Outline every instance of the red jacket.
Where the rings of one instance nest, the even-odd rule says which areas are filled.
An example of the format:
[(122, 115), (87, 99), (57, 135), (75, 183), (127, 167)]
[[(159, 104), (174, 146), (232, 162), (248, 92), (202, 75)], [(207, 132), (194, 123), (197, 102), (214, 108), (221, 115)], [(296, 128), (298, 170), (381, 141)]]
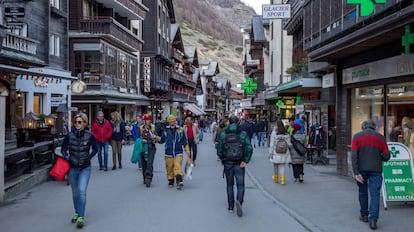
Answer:
[(103, 143), (107, 142), (111, 139), (113, 131), (113, 129), (109, 121), (108, 121), (104, 119), (104, 123), (101, 125), (98, 121), (94, 121), (92, 124), (91, 131), (94, 136), (95, 136), (97, 143)]

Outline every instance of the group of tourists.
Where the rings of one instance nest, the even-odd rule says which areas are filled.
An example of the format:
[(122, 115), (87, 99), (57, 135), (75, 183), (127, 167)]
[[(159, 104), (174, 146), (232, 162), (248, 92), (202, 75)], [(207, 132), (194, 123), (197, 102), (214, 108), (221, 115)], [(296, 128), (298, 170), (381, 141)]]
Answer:
[[(99, 170), (107, 171), (109, 141), (113, 151), (113, 171), (118, 163), (118, 168), (122, 168), (122, 147), (125, 137), (124, 123), (118, 112), (111, 112), (111, 121), (105, 120), (103, 112), (98, 112), (97, 117), (89, 131), (88, 126), (88, 116), (81, 112), (74, 117), (74, 125), (72, 131), (66, 135), (62, 144), (62, 153), (71, 165), (67, 177), (72, 188), (73, 200), (75, 211), (72, 221), (79, 228), (83, 228), (86, 203), (86, 192), (91, 172), (91, 159), (98, 153)], [(153, 125), (151, 115), (137, 116), (137, 121), (132, 127), (131, 135), (135, 141), (134, 153), (138, 149), (139, 157), (138, 167), (142, 170), (143, 182), (147, 188), (151, 186), (153, 175), (153, 164), (156, 151), (156, 143), (165, 144), (164, 157), (168, 187), (175, 187), (179, 190), (183, 189), (184, 175), (182, 165), (184, 159), (194, 164), (197, 156), (197, 145), (200, 140), (200, 130), (193, 122), (192, 117), (186, 117), (184, 127), (178, 125), (176, 116), (170, 114), (166, 119), (168, 125), (158, 129)], [(371, 121), (367, 121), (362, 124), (362, 132), (355, 135), (352, 141), (352, 161), (355, 178), (359, 187), (360, 221), (369, 222), (370, 229), (376, 229), (379, 211), (379, 197), (382, 179), (381, 162), (389, 160), (390, 156), (384, 137), (375, 131), (375, 124)], [(252, 156), (253, 150), (251, 137), (243, 128), (236, 115), (221, 119), (213, 129), (213, 139), (217, 152), (217, 156), (223, 166), (223, 175), (226, 179), (227, 191), (228, 211), (233, 212), (235, 207), (239, 218), (243, 215), (242, 205), (244, 201), (245, 185), (245, 169)], [(273, 166), (273, 181), (285, 186), (286, 180), (285, 165), (292, 165), (294, 181), (300, 183), (304, 181), (304, 168), (306, 148), (306, 137), (304, 133), (304, 118), (297, 120), (291, 120), (287, 128), (281, 120), (277, 120), (276, 125), (271, 132), (269, 148), (269, 159)], [(233, 190), (235, 183), (237, 188), (236, 199)], [(368, 189), (370, 193), (370, 202), (368, 205)]]

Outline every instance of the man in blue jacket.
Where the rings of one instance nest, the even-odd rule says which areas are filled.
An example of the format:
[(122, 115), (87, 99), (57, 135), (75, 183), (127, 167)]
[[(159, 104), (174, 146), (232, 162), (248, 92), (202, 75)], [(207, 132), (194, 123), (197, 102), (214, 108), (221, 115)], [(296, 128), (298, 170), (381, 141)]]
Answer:
[(174, 178), (175, 178), (177, 189), (180, 190), (183, 188), (183, 178), (184, 174), (182, 169), (183, 154), (185, 150), (187, 157), (190, 157), (190, 151), (186, 137), (183, 128), (177, 125), (177, 119), (175, 115), (170, 115), (166, 118), (169, 124), (162, 133), (160, 143), (165, 143), (165, 157), (168, 185), (170, 188), (174, 186)]
[[(360, 220), (364, 222), (369, 222), (369, 227), (374, 230), (377, 229), (377, 221), (379, 216), (380, 198), (380, 192), (383, 180), (382, 173), (382, 162), (390, 160), (390, 153), (387, 145), (384, 136), (375, 131), (376, 125), (371, 119), (362, 123), (362, 131), (354, 135), (352, 142), (352, 167), (359, 190)], [(370, 201), (368, 205), (368, 191), (369, 189)]]

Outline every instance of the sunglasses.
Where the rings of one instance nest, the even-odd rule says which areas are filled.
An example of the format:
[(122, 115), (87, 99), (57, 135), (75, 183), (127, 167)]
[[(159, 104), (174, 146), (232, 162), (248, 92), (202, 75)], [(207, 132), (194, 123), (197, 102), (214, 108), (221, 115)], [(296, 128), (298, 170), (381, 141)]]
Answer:
[(82, 124), (84, 122), (82, 121), (76, 121), (73, 123), (78, 124)]

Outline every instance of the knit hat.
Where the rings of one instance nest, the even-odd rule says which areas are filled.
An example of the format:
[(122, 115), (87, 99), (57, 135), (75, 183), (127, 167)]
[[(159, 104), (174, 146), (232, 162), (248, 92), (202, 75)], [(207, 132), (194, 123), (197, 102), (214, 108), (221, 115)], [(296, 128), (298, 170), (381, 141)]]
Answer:
[(297, 123), (293, 123), (295, 124), (292, 124), (292, 129), (293, 127), (294, 131), (300, 130), (301, 129), (301, 125)]
[(149, 114), (144, 114), (142, 118), (144, 120), (151, 120), (151, 115)]
[(176, 121), (177, 117), (176, 116), (171, 114), (171, 116), (170, 114), (167, 118), (168, 121), (172, 120)]

